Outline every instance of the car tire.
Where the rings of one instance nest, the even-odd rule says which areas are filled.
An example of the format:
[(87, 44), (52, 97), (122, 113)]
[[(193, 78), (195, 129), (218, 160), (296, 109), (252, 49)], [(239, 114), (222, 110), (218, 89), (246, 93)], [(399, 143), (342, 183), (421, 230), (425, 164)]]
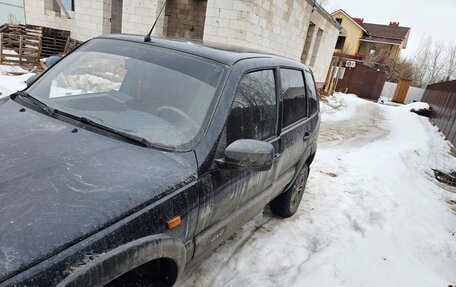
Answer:
[(293, 216), (296, 212), (302, 199), (304, 192), (309, 173), (309, 168), (306, 164), (301, 170), (294, 182), (287, 190), (278, 196), (270, 202), (270, 208), (273, 214), (283, 218), (287, 218)]

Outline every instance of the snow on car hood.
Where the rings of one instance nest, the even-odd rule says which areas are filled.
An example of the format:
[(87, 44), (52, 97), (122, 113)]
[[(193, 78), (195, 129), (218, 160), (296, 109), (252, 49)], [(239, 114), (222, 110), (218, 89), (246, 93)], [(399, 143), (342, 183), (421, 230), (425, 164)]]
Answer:
[(22, 106), (11, 100), (1, 100), (0, 105), (0, 281), (53, 254), (126, 216), (134, 209), (153, 202), (178, 185), (195, 179), (196, 161), (193, 153), (173, 153), (144, 148), (110, 138), (79, 128), (77, 133), (72, 133), (74, 126), (57, 120), (29, 109), (24, 112), (19, 112)]

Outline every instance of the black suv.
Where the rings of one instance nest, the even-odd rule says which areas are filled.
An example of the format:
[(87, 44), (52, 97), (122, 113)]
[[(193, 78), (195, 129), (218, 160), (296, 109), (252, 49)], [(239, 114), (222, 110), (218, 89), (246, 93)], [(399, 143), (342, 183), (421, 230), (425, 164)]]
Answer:
[(320, 121), (318, 96), (312, 73), (307, 67), (298, 62), (276, 56), (207, 45), (200, 43), (155, 38), (146, 43), (140, 36), (113, 35), (90, 40), (58, 62), (22, 91), (0, 101), (0, 286), (172, 286), (186, 266), (205, 256), (269, 204), (273, 213), (281, 217), (290, 217), (295, 213), (302, 198), (311, 163), (315, 154)]

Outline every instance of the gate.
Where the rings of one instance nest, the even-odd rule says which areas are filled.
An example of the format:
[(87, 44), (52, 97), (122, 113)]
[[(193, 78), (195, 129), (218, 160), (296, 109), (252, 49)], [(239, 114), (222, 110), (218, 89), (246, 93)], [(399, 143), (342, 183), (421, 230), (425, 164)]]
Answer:
[(337, 84), (336, 91), (340, 92), (356, 94), (357, 96), (368, 99), (377, 101), (382, 91), (385, 81), (385, 74), (384, 72), (368, 66), (358, 63), (355, 68), (347, 68), (344, 75), (343, 79), (339, 80)]

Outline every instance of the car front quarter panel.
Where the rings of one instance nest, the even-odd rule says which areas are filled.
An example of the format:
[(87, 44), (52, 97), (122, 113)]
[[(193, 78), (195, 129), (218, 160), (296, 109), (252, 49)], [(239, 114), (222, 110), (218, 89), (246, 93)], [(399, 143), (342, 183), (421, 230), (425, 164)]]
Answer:
[[(136, 212), (83, 240), (71, 246), (31, 267), (0, 283), (0, 287), (19, 286), (35, 287), (42, 286), (55, 286), (68, 277), (68, 283), (86, 279), (86, 277), (69, 277), (76, 270), (78, 274), (86, 270), (99, 279), (105, 280), (108, 276), (119, 276), (123, 274), (98, 274), (100, 266), (112, 262), (110, 258), (118, 258), (114, 271), (122, 272), (128, 269), (134, 269), (135, 265), (145, 260), (154, 258), (141, 254), (138, 250), (144, 251), (159, 248), (152, 253), (168, 255), (177, 263), (180, 272), (183, 268), (185, 262), (193, 256), (193, 234), (196, 226), (198, 211), (198, 187), (195, 176), (190, 182), (150, 205)], [(167, 229), (167, 221), (177, 215), (181, 217), (181, 224), (173, 229)], [(170, 253), (171, 244), (178, 251), (179, 255)], [(134, 265), (126, 265), (121, 262), (124, 258)], [(95, 267), (96, 262), (103, 264)], [(139, 256), (134, 260), (130, 259)], [(87, 263), (88, 267), (84, 267)]]
[(185, 247), (183, 243), (167, 235), (153, 235), (130, 242), (104, 254), (99, 255), (89, 262), (80, 267), (76, 267), (69, 276), (57, 285), (56, 287), (103, 286), (123, 274), (135, 268), (158, 258), (168, 258), (173, 260), (176, 264), (178, 268), (178, 273), (181, 274), (186, 262), (186, 254)]

